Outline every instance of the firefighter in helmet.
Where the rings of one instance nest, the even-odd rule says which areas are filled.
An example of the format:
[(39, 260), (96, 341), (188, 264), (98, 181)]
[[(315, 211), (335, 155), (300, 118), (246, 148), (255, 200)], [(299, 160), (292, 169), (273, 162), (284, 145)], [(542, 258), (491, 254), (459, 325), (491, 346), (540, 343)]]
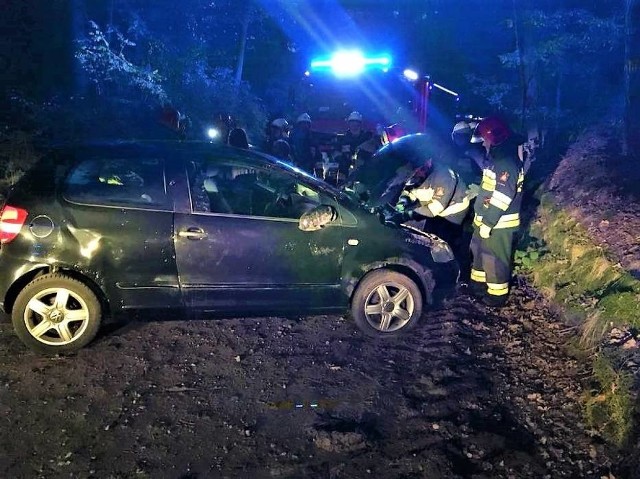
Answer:
[[(470, 143), (473, 132), (480, 118), (466, 117), (464, 121), (457, 122), (452, 129), (451, 136), (454, 148), (454, 157), (451, 162), (455, 165), (455, 171), (465, 182), (470, 190), (468, 196), (472, 199), (477, 195), (487, 152), (481, 143)], [(460, 279), (465, 283), (469, 282), (471, 270), (471, 259), (469, 254), (471, 239), (473, 235), (473, 214), (468, 214), (464, 219), (463, 223), (457, 232), (454, 243), (450, 243), (457, 253), (460, 270)]]
[(396, 207), (400, 211), (404, 211), (407, 219), (414, 219), (419, 216), (430, 218), (441, 217), (456, 225), (461, 225), (469, 207), (470, 203), (467, 186), (454, 170), (445, 165), (434, 164), (433, 160), (428, 160), (425, 165), (417, 170), (407, 182)]
[[(339, 137), (338, 148), (340, 156), (339, 163), (340, 163), (339, 170), (340, 175), (345, 179), (348, 174), (350, 169), (355, 163), (360, 153), (359, 148), (362, 144), (372, 139), (373, 135), (370, 131), (364, 130), (362, 126), (363, 120), (363, 115), (356, 111), (352, 111), (346, 119), (348, 126), (347, 131)], [(364, 152), (362, 156), (367, 156)]]
[(291, 153), (291, 148), (288, 142), (284, 139), (279, 139), (274, 142), (272, 146), (272, 150), (271, 154), (276, 157), (287, 162), (292, 162)]
[(293, 128), (291, 134), (291, 144), (292, 154), (295, 164), (300, 168), (312, 174), (317, 160), (317, 153), (318, 149), (313, 140), (311, 129), (311, 117), (307, 112), (299, 115)]
[(451, 136), (454, 145), (457, 150), (459, 155), (464, 161), (463, 169), (466, 171), (470, 169), (475, 173), (477, 171), (479, 175), (484, 166), (487, 153), (484, 147), (479, 143), (471, 143), (471, 139), (474, 131), (478, 124), (478, 120), (472, 120), (468, 121), (460, 121), (455, 124), (452, 131)]
[(273, 146), (276, 142), (280, 140), (285, 141), (288, 145), (289, 135), (289, 124), (286, 119), (282, 118), (276, 118), (270, 123), (269, 128), (266, 147), (265, 149), (267, 153), (274, 154)]
[(446, 165), (428, 160), (423, 167), (417, 169), (406, 183), (396, 206), (398, 213), (392, 221), (399, 223), (412, 220), (425, 222), (424, 229), (437, 235), (449, 243), (458, 259), (468, 254), (468, 249), (462, 241), (462, 225), (467, 215), (472, 200), (475, 194), (474, 190), (467, 187), (465, 182), (454, 169)]
[(471, 142), (483, 144), (488, 154), (484, 165), (479, 193), (474, 206), (474, 228), (471, 244), (472, 263), (470, 287), (472, 293), (480, 297), (485, 304), (498, 307), (504, 305), (508, 296), (513, 264), (512, 256), (514, 236), (520, 224), (520, 210), (524, 178), (523, 165), (518, 154), (520, 137), (514, 133), (503, 119), (493, 116), (481, 119), (474, 131)]

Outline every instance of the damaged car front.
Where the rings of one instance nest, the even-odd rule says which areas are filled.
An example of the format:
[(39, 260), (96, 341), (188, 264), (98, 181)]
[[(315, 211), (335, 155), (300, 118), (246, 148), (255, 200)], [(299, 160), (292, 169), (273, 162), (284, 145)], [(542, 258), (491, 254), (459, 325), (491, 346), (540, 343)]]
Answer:
[(449, 162), (453, 156), (451, 146), (444, 142), (438, 136), (431, 133), (422, 133), (404, 136), (382, 147), (368, 162), (351, 173), (343, 191), (366, 210), (373, 214), (386, 227), (401, 232), (406, 244), (415, 244), (428, 249), (430, 257), (437, 266), (432, 268), (436, 292), (441, 292), (436, 296), (443, 297), (449, 295), (455, 288), (459, 274), (459, 267), (449, 244), (424, 228), (424, 221), (410, 221), (400, 224), (394, 221), (397, 212), (395, 206), (408, 181), (417, 169), (422, 168), (429, 159), (435, 162)]

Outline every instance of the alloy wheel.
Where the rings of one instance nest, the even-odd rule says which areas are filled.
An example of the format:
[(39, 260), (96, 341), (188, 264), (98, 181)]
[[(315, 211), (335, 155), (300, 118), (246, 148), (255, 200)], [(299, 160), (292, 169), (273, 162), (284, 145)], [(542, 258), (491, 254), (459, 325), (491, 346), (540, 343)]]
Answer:
[(33, 338), (42, 343), (54, 346), (61, 346), (71, 343), (83, 335), (89, 323), (89, 309), (86, 303), (80, 296), (66, 288), (48, 288), (39, 292), (30, 299), (25, 309), (23, 318), (27, 329)]
[(398, 330), (404, 327), (410, 320), (413, 314), (415, 305), (413, 296), (407, 288), (400, 284), (393, 282), (387, 282), (379, 285), (370, 292), (365, 301), (365, 316), (368, 323), (375, 329), (382, 332), (390, 332)]

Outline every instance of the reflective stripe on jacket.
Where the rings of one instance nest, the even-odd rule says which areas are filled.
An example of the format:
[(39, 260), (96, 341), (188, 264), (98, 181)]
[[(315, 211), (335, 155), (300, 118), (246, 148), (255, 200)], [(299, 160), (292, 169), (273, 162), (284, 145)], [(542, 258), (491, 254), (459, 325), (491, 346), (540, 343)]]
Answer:
[(440, 166), (435, 166), (433, 170), (422, 184), (417, 188), (410, 192), (410, 197), (419, 201), (420, 205), (414, 210), (419, 214), (429, 217), (434, 217), (438, 216), (443, 217), (452, 222), (457, 224), (461, 224), (471, 203), (466, 195), (466, 184), (452, 169)]

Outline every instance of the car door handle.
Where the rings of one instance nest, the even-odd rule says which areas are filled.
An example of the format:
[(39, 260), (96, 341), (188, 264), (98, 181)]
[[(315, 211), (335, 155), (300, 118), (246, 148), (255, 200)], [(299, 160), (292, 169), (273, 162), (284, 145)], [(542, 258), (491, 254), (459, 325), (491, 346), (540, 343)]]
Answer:
[(182, 238), (186, 238), (192, 240), (199, 240), (204, 238), (208, 235), (205, 231), (200, 228), (194, 228), (189, 228), (185, 230), (178, 232), (178, 236)]

